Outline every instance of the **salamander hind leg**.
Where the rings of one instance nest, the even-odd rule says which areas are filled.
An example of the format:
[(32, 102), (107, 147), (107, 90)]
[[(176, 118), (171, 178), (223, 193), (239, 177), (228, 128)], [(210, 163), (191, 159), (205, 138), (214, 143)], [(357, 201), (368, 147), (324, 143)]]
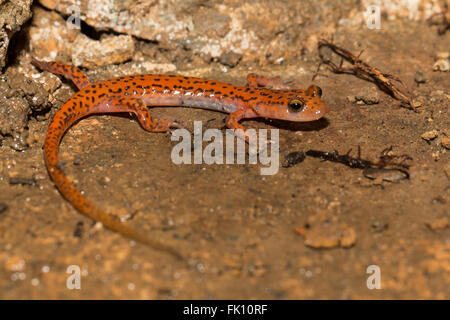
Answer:
[(48, 71), (52, 73), (62, 75), (67, 78), (73, 81), (77, 88), (81, 90), (82, 89), (90, 84), (90, 82), (80, 69), (74, 66), (68, 65), (63, 63), (55, 62), (46, 62), (40, 61), (32, 57), (32, 64), (44, 71)]
[(132, 112), (136, 115), (139, 122), (144, 129), (151, 132), (166, 132), (173, 128), (182, 128), (182, 126), (175, 121), (170, 119), (153, 119), (149, 110), (147, 106), (143, 103), (141, 99), (127, 98), (111, 98), (109, 102), (110, 108), (116, 108), (122, 111), (127, 112)]

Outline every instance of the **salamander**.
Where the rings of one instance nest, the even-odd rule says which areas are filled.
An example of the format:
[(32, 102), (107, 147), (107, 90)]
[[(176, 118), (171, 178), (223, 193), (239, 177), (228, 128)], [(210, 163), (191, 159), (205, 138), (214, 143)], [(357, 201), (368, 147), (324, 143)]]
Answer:
[(182, 127), (176, 122), (169, 119), (154, 119), (149, 111), (148, 106), (177, 106), (199, 108), (213, 110), (230, 114), (226, 120), (226, 126), (231, 129), (240, 129), (241, 138), (247, 139), (244, 128), (238, 121), (245, 119), (259, 117), (299, 122), (319, 120), (329, 111), (328, 105), (321, 99), (322, 91), (317, 85), (311, 85), (306, 90), (298, 89), (291, 89), (289, 83), (277, 78), (269, 78), (250, 73), (247, 78), (248, 86), (239, 86), (218, 81), (186, 76), (154, 74), (128, 75), (91, 83), (79, 68), (58, 62), (42, 62), (33, 58), (32, 63), (40, 69), (64, 76), (72, 80), (79, 90), (57, 110), (49, 124), (44, 144), (44, 158), (49, 175), (62, 195), (78, 210), (90, 218), (101, 223), (107, 228), (132, 239), (148, 245), (155, 249), (168, 252), (179, 258), (183, 257), (178, 251), (132, 228), (115, 217), (101, 210), (79, 192), (64, 173), (58, 163), (58, 155), (59, 145), (66, 131), (79, 119), (94, 114), (120, 113), (127, 112), (135, 114), (142, 128), (151, 132), (165, 132), (170, 129)]

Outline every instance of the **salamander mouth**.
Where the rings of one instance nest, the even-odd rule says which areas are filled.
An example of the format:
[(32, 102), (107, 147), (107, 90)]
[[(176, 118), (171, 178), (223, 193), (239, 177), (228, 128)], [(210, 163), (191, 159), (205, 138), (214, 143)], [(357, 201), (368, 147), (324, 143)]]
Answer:
[(300, 122), (305, 122), (318, 120), (325, 116), (329, 111), (329, 107), (325, 104), (320, 104), (322, 105), (314, 105), (311, 107), (307, 107), (302, 113), (297, 116), (295, 120), (293, 119), (291, 120), (295, 121)]

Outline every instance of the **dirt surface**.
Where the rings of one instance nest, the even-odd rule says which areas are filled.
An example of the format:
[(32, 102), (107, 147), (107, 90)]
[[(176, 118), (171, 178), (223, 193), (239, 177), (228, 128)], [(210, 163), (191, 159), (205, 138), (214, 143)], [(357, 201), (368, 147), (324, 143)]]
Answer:
[[(109, 212), (127, 219), (127, 223), (180, 250), (189, 259), (184, 263), (104, 229), (79, 213), (61, 196), (48, 176), (43, 160), (42, 147), (49, 119), (57, 107), (75, 93), (74, 86), (30, 67), (28, 46), (15, 52), (17, 57), (3, 75), (0, 89), (10, 94), (0, 95), (0, 111), (9, 116), (1, 118), (0, 178), (0, 298), (192, 299), (354, 299), (359, 298), (450, 299), (450, 169), (448, 145), (450, 116), (450, 72), (433, 71), (433, 65), (450, 47), (450, 32), (438, 36), (437, 27), (424, 22), (403, 20), (383, 21), (382, 30), (338, 27), (333, 36), (334, 42), (357, 54), (363, 49), (362, 59), (371, 65), (402, 78), (414, 94), (418, 112), (399, 107), (399, 102), (367, 82), (350, 75), (336, 75), (323, 67), (314, 82), (321, 87), (331, 110), (324, 119), (311, 123), (298, 124), (267, 120), (244, 121), (246, 128), (280, 129), (280, 163), (291, 153), (313, 149), (345, 153), (360, 146), (363, 158), (375, 160), (386, 147), (393, 146), (393, 154), (406, 154), (413, 158), (407, 179), (364, 175), (361, 170), (308, 157), (297, 164), (280, 170), (273, 176), (260, 176), (261, 165), (174, 165), (169, 157), (174, 146), (169, 134), (146, 133), (132, 116), (92, 116), (77, 123), (66, 135), (60, 147), (61, 165), (68, 176), (87, 197)], [(294, 79), (303, 87), (308, 87), (319, 63), (317, 50), (305, 51), (278, 64), (232, 56), (223, 61), (207, 59), (188, 50), (160, 48), (157, 43), (136, 39), (135, 55), (129, 62), (84, 71), (92, 81), (174, 65), (173, 73), (203, 77), (244, 85), (248, 72)], [(156, 108), (154, 117), (172, 116), (192, 130), (194, 121), (202, 121), (204, 128), (223, 128), (226, 115), (211, 111), (182, 108)], [(81, 290), (69, 290), (66, 285), (69, 265), (79, 266), (81, 271)], [(367, 267), (378, 265), (381, 273), (381, 289), (367, 289)], [(33, 86), (30, 90), (25, 80), (14, 86), (18, 72), (27, 75), (51, 94), (47, 96)], [(22, 130), (27, 132), (20, 152), (14, 147)], [(23, 104), (29, 106), (25, 111), (16, 110)], [(38, 105), (30, 96), (42, 99)], [(5, 112), (7, 104), (15, 113)], [(18, 118), (22, 125), (13, 125)]]

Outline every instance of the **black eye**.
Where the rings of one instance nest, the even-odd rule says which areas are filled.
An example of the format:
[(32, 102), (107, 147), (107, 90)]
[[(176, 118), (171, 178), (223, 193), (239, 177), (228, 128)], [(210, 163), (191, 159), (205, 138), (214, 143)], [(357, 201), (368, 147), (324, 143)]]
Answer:
[(317, 93), (320, 98), (322, 95), (322, 89), (321, 88), (317, 86), (316, 89), (317, 87)]
[(288, 107), (291, 112), (298, 112), (302, 111), (305, 107), (305, 103), (303, 101), (296, 99), (294, 99), (289, 102)]
[(322, 89), (319, 87), (315, 85), (311, 85), (306, 91), (306, 95), (314, 97), (317, 96), (320, 98), (322, 95)]

